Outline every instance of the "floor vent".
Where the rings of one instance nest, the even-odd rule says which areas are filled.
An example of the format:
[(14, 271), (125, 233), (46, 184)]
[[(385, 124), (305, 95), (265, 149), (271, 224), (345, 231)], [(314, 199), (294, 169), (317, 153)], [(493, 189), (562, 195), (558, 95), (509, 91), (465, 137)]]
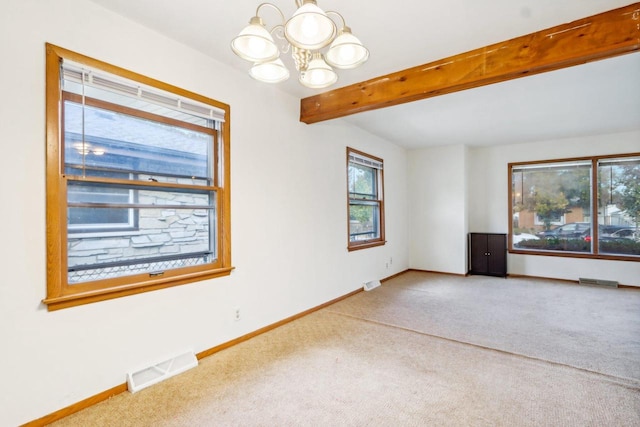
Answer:
[(583, 285), (596, 286), (602, 286), (609, 287), (618, 288), (618, 282), (616, 281), (604, 280), (588, 278), (579, 278), (579, 284)]
[(128, 390), (133, 393), (176, 375), (197, 366), (198, 362), (194, 352), (190, 350), (134, 371), (127, 372), (127, 378)]
[(363, 286), (363, 288), (365, 291), (369, 291), (380, 286), (381, 286), (381, 282), (379, 280), (375, 280), (373, 281), (365, 282)]

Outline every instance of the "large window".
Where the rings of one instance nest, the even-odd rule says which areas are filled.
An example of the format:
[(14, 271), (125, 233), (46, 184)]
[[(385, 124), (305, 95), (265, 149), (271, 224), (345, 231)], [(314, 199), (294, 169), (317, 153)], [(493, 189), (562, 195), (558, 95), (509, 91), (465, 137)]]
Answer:
[(640, 260), (640, 154), (623, 155), (527, 163), (509, 164), (509, 179), (511, 250), (515, 252), (521, 252), (635, 260)]
[(349, 232), (348, 249), (353, 250), (385, 244), (384, 237), (383, 181), (383, 160), (347, 147), (347, 149), (348, 195), (349, 223), (348, 228)]
[(216, 101), (185, 91), (51, 45), (47, 45), (47, 222), (48, 290), (45, 302), (51, 310), (127, 295), (229, 274), (231, 270), (229, 211), (229, 107)]

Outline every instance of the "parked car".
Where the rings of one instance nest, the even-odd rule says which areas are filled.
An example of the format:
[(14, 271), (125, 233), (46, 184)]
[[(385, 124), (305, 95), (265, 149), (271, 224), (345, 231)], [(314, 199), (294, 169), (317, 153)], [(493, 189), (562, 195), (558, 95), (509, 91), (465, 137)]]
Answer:
[(577, 222), (575, 223), (570, 223), (559, 226), (553, 229), (544, 231), (537, 233), (537, 236), (541, 238), (549, 238), (551, 237), (567, 239), (574, 238), (583, 238), (589, 233), (590, 229), (590, 223), (584, 222)]
[[(601, 240), (613, 240), (619, 238), (623, 237), (615, 234), (627, 227), (598, 224), (598, 228), (599, 238)], [(585, 241), (591, 241), (591, 236), (590, 229), (585, 232), (585, 234), (583, 237)]]
[(608, 234), (604, 234), (599, 238), (606, 240), (625, 240), (630, 239), (636, 241), (640, 241), (640, 230), (633, 228), (622, 228)]

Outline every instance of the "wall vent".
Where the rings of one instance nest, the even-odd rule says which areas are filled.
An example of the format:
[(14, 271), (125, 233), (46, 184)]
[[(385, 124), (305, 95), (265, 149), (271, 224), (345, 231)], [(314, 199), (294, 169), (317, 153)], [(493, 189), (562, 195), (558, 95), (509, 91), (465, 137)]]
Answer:
[(127, 378), (128, 390), (133, 393), (176, 375), (197, 366), (198, 362), (194, 352), (192, 350), (188, 350), (155, 363), (150, 364), (145, 367), (127, 373)]
[(379, 280), (375, 280), (373, 281), (365, 282), (363, 286), (363, 288), (365, 291), (369, 291), (377, 287), (381, 286), (381, 282)]
[(579, 278), (579, 284), (583, 285), (596, 286), (602, 286), (609, 287), (618, 288), (618, 282), (616, 281), (604, 280), (588, 278)]

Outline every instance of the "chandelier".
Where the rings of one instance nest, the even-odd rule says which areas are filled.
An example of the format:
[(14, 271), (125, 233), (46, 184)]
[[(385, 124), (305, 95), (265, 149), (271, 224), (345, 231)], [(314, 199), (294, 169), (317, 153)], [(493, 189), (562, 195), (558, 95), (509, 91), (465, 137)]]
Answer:
[[(249, 72), (250, 76), (262, 82), (275, 83), (288, 79), (290, 73), (279, 56), (290, 51), (296, 68), (299, 73), (299, 83), (310, 88), (323, 88), (336, 83), (338, 76), (332, 67), (343, 69), (352, 69), (362, 64), (369, 58), (369, 52), (351, 32), (342, 15), (334, 11), (325, 12), (317, 6), (316, 0), (296, 0), (297, 10), (289, 20), (285, 20), (284, 14), (278, 7), (270, 3), (263, 3), (258, 6), (255, 16), (251, 18), (248, 25), (231, 42), (232, 51), (241, 58), (254, 63)], [(268, 30), (259, 14), (263, 7), (271, 7), (280, 14), (281, 23)], [(340, 17), (342, 28), (338, 31), (335, 23), (328, 15)], [(325, 46), (330, 46), (324, 55), (321, 51)], [(274, 35), (280, 45), (274, 41)]]

